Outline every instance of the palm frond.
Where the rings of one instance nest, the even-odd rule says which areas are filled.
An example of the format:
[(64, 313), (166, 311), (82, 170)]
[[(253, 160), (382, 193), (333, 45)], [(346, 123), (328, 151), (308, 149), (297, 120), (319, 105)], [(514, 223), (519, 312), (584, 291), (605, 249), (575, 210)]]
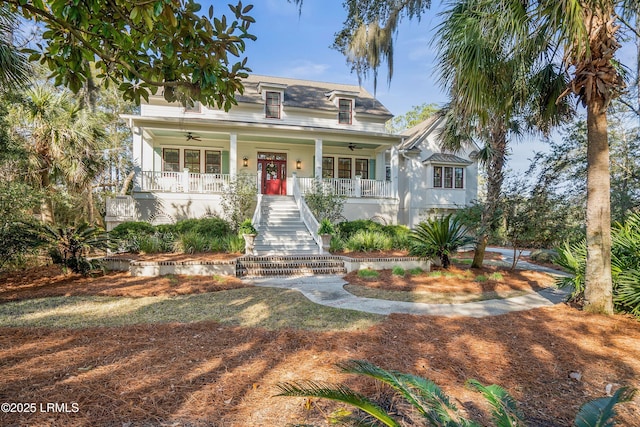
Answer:
[(517, 403), (513, 397), (503, 388), (495, 384), (487, 386), (483, 385), (474, 379), (467, 380), (467, 385), (476, 390), (482, 393), (485, 398), (492, 407), (492, 413), (494, 420), (499, 427), (525, 427), (523, 416), (517, 407)]
[(613, 396), (598, 399), (588, 402), (581, 407), (576, 417), (574, 424), (575, 427), (610, 427), (614, 425), (613, 419), (616, 415), (615, 406), (618, 403), (627, 402), (631, 400), (636, 390), (626, 387), (622, 387), (615, 392)]
[(400, 424), (395, 420), (381, 407), (365, 396), (341, 384), (333, 384), (311, 381), (297, 381), (293, 382), (286, 382), (275, 385), (281, 391), (275, 396), (312, 397), (333, 400), (348, 404), (357, 408), (363, 411), (381, 422), (385, 425), (391, 427), (400, 427)]

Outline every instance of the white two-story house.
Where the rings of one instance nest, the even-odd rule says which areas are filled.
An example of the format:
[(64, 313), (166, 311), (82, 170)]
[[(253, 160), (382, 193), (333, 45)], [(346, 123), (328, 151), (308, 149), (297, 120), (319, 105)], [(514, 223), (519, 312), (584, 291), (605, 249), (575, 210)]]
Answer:
[(260, 196), (304, 194), (313, 184), (315, 179), (323, 179), (326, 186), (346, 197), (344, 217), (349, 220), (370, 218), (383, 223), (415, 225), (425, 213), (460, 208), (475, 199), (477, 192), (477, 164), (471, 159), (474, 146), (459, 153), (442, 153), (437, 144), (438, 120), (432, 119), (400, 135), (392, 134), (385, 129), (385, 122), (393, 116), (383, 105), (364, 89), (358, 86), (254, 75), (244, 81), (245, 91), (236, 97), (238, 104), (228, 112), (198, 104), (190, 108), (168, 103), (160, 96), (151, 97), (140, 109), (140, 115), (125, 116), (133, 132), (133, 160), (135, 167), (135, 178), (132, 196), (108, 199), (106, 222), (109, 230), (122, 221), (141, 220), (157, 223), (224, 214), (221, 210), (222, 195), (230, 182), (240, 176), (254, 181)]

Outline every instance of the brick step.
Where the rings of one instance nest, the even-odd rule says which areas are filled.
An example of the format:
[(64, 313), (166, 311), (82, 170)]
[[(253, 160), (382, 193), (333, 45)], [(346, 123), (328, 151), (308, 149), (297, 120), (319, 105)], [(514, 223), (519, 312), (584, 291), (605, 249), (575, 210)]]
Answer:
[(344, 267), (336, 268), (338, 267), (318, 268), (282, 268), (266, 269), (260, 268), (244, 269), (238, 266), (236, 273), (238, 277), (263, 277), (304, 275), (342, 275), (346, 273), (346, 269)]
[(257, 262), (240, 262), (237, 264), (244, 268), (250, 269), (254, 268), (263, 269), (276, 269), (285, 267), (288, 268), (306, 268), (310, 269), (319, 268), (344, 268), (344, 263), (341, 261), (336, 260), (332, 261), (315, 262), (303, 261), (297, 261), (293, 262), (281, 261)]

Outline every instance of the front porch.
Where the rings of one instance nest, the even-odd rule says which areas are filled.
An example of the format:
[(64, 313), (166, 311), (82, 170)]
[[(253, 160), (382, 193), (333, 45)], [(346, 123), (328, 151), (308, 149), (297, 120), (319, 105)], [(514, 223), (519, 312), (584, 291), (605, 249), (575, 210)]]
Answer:
[[(165, 172), (145, 171), (141, 172), (139, 192), (180, 193), (217, 194), (224, 194), (234, 177), (230, 174), (191, 173), (186, 170), (182, 172)], [(346, 197), (359, 198), (395, 198), (392, 182), (372, 179), (363, 179), (358, 176), (354, 179), (338, 178), (322, 178), (324, 189), (331, 189), (335, 194)], [(314, 189), (316, 178), (301, 178), (294, 172), (284, 183), (283, 189), (286, 195), (293, 194), (294, 181), (298, 181), (298, 185), (303, 195)], [(257, 194), (265, 194), (262, 176), (262, 171), (254, 175), (245, 173), (241, 175), (243, 179), (251, 180), (255, 182)]]

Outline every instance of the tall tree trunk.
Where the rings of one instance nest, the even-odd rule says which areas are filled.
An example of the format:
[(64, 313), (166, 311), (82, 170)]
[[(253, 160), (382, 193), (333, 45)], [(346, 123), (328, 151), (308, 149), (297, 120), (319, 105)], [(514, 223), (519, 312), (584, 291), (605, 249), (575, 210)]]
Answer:
[(606, 107), (603, 98), (598, 97), (593, 99), (587, 106), (587, 133), (588, 137), (587, 156), (588, 167), (587, 178), (586, 240), (587, 248), (587, 259), (585, 277), (585, 311), (608, 314), (613, 314), (611, 263), (611, 240), (610, 195), (609, 149), (608, 143)]
[(497, 212), (504, 179), (504, 166), (506, 158), (507, 136), (506, 126), (502, 120), (494, 120), (492, 123), (492, 129), (490, 133), (490, 139), (488, 143), (490, 147), (489, 157), (486, 161), (487, 183), (487, 198), (484, 211), (482, 217), (481, 232), (476, 244), (474, 256), (472, 263), (471, 268), (482, 268), (486, 248), (489, 238), (495, 226), (495, 216)]
[(42, 222), (46, 224), (54, 224), (55, 219), (54, 214), (52, 198), (52, 192), (49, 173), (49, 168), (44, 168), (40, 173), (40, 181), (41, 187), (44, 193), (42, 202), (40, 206), (41, 218)]

